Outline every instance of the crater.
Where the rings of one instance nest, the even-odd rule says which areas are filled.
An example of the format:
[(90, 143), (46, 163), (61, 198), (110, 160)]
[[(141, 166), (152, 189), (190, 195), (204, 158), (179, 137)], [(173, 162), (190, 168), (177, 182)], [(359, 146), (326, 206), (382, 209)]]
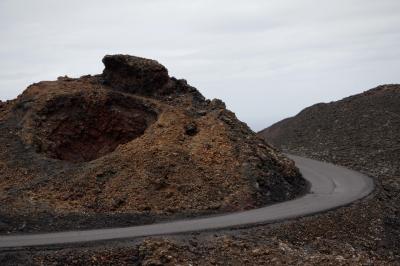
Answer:
[(39, 121), (36, 125), (36, 133), (33, 141), (36, 148), (37, 152), (46, 154), (48, 157), (73, 162), (86, 162), (94, 160), (114, 151), (120, 145), (131, 141), (143, 135), (148, 127), (157, 120), (157, 111), (148, 104), (139, 99), (113, 92), (101, 95), (75, 95), (59, 96), (48, 101), (43, 109), (38, 112)]

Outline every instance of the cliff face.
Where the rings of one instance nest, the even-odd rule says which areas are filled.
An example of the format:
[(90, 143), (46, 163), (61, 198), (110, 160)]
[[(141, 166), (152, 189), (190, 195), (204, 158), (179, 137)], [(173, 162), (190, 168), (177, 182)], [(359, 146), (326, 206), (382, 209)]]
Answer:
[[(366, 211), (362, 212), (362, 204), (355, 205), (351, 213), (344, 218), (357, 225), (358, 234), (379, 240), (374, 248), (389, 250), (398, 254), (400, 253), (400, 207), (400, 85), (383, 85), (360, 94), (349, 97), (339, 101), (326, 104), (318, 104), (305, 109), (296, 116), (282, 121), (258, 133), (275, 146), (288, 152), (340, 164), (365, 173), (375, 178), (377, 187), (374, 197), (364, 203)], [(348, 234), (352, 234), (349, 230)]]
[(242, 210), (293, 198), (304, 190), (305, 184), (294, 164), (258, 137), (218, 100), (207, 100), (195, 89), (182, 80), (169, 77), (167, 69), (156, 61), (127, 55), (114, 55), (103, 58), (105, 66), (103, 74), (94, 76), (86, 76), (76, 79), (61, 77), (56, 81), (44, 81), (31, 85), (16, 100), (0, 103), (0, 177), (1, 231), (20, 231), (49, 230), (123, 225), (150, 222), (157, 218)]

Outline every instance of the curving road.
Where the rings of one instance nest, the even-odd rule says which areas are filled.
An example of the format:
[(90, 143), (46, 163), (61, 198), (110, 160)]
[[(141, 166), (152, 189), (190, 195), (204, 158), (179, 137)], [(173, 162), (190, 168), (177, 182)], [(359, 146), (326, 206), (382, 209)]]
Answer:
[(374, 186), (372, 179), (360, 173), (341, 167), (301, 157), (289, 155), (290, 158), (294, 160), (305, 178), (310, 182), (311, 186), (310, 192), (302, 197), (292, 200), (257, 209), (242, 212), (210, 217), (176, 221), (164, 223), (130, 227), (53, 233), (5, 236), (0, 236), (0, 248), (7, 248), (29, 246), (49, 245), (71, 243), (130, 238), (157, 235), (161, 235), (194, 231), (206, 230), (260, 223), (265, 223), (313, 214), (348, 204), (366, 196), (372, 191)]

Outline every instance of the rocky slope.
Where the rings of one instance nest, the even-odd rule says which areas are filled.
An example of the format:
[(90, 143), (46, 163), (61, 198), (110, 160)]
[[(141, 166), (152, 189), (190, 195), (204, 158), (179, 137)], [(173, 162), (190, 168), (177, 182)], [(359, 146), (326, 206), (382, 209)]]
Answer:
[[(400, 85), (384, 85), (357, 95), (346, 98), (340, 101), (327, 104), (321, 103), (305, 109), (295, 117), (283, 120), (260, 132), (270, 143), (284, 150), (296, 151), (301, 154), (316, 154), (318, 158), (329, 160), (354, 168), (361, 170), (368, 168), (376, 175), (395, 176), (400, 176)], [(347, 160), (351, 156), (353, 160)]]
[(182, 80), (169, 77), (167, 69), (156, 61), (125, 55), (104, 56), (103, 62), (105, 66), (103, 74), (78, 78), (59, 77), (57, 81), (44, 81), (31, 85), (15, 100), (0, 103), (0, 229), (2, 233), (13, 232), (118, 226), (152, 222), (167, 217), (181, 217), (219, 212), (237, 211), (294, 198), (305, 189), (305, 183), (293, 163), (267, 144), (231, 113), (220, 100), (207, 100), (195, 89)]
[[(339, 101), (326, 104), (318, 104), (304, 110), (294, 117), (281, 121), (259, 133), (277, 147), (288, 152), (331, 162), (361, 171), (375, 178), (377, 187), (374, 195), (368, 200), (355, 205), (349, 210), (338, 212), (334, 219), (342, 219), (358, 225), (351, 230), (345, 231), (347, 237), (351, 235), (360, 239), (360, 243), (367, 246), (369, 250), (374, 251), (380, 250), (385, 253), (400, 255), (400, 117), (400, 85), (384, 85)], [(326, 220), (321, 219), (320, 224), (332, 230), (332, 225)]]

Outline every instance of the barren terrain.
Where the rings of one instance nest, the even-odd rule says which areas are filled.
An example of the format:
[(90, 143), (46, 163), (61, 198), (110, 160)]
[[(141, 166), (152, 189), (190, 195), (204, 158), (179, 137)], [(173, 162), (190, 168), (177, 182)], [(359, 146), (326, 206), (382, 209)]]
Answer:
[(169, 77), (165, 67), (153, 60), (121, 55), (116, 55), (103, 58), (105, 66), (103, 74), (78, 78), (61, 77), (54, 81), (45, 81), (33, 84), (16, 99), (1, 104), (0, 117), (0, 227), (1, 233), (44, 231), (121, 226), (149, 223), (166, 219), (243, 210), (294, 198), (305, 190), (305, 183), (293, 163), (268, 145), (230, 112), (220, 100), (206, 100), (199, 92), (184, 81)]

